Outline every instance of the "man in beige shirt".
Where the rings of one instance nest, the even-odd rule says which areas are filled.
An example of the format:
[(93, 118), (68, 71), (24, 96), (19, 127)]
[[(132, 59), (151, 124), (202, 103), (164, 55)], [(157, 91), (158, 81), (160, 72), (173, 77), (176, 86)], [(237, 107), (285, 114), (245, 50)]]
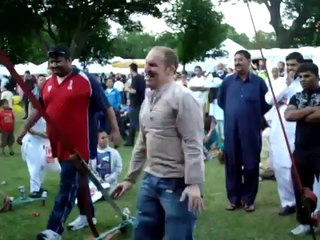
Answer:
[(165, 47), (155, 47), (149, 53), (146, 59), (145, 71), (151, 91), (147, 93), (140, 112), (140, 125), (139, 134), (133, 152), (129, 171), (125, 181), (119, 184), (112, 193), (114, 198), (121, 197), (136, 181), (143, 168), (145, 172), (138, 195), (136, 224), (133, 235), (133, 240), (160, 240), (164, 239), (171, 240), (192, 240), (197, 215), (204, 208), (200, 188), (204, 181), (203, 141), (203, 119), (202, 110), (199, 104), (192, 96), (190, 90), (175, 83), (174, 77), (178, 64), (177, 56), (173, 50)]

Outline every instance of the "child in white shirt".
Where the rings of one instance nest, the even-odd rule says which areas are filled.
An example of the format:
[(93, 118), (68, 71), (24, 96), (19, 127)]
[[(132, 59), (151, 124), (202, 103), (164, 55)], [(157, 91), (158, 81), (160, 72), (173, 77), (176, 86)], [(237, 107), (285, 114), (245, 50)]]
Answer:
[(98, 134), (98, 138), (97, 161), (97, 171), (101, 179), (110, 184), (111, 189), (116, 186), (116, 185), (118, 181), (118, 177), (121, 173), (123, 167), (122, 163), (122, 159), (119, 152), (115, 149), (109, 146), (109, 141), (107, 133), (105, 131), (101, 130)]
[(42, 187), (46, 169), (48, 156), (47, 155), (48, 151), (50, 148), (50, 144), (46, 134), (46, 123), (44, 119), (40, 118), (24, 137), (22, 141), (22, 146), (21, 151), (23, 160), (26, 161), (30, 177), (30, 198), (40, 198), (45, 190)]

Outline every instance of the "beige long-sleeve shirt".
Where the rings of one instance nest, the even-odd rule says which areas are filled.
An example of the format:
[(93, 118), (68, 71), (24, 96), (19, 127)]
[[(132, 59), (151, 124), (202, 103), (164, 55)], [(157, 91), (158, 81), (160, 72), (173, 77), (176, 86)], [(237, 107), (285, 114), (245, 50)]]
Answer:
[(130, 181), (135, 182), (143, 168), (147, 172), (157, 177), (164, 178), (184, 178), (186, 184), (200, 184), (204, 182), (203, 139), (203, 113), (199, 104), (191, 94), (190, 90), (173, 82), (162, 87), (162, 89), (157, 91), (152, 91), (146, 94), (146, 98), (141, 107), (140, 114), (140, 128), (138, 137), (133, 152), (128, 175), (126, 179)]

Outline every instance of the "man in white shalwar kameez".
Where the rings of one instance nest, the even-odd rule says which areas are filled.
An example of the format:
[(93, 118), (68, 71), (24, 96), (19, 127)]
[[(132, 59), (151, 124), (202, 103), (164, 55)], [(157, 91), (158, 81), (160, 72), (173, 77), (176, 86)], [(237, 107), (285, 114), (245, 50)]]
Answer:
[[(271, 115), (270, 144), (270, 162), (274, 171), (278, 187), (278, 192), (280, 199), (282, 209), (280, 210), (279, 215), (284, 216), (291, 214), (295, 212), (295, 199), (291, 171), (291, 166), (292, 164), (285, 140), (278, 114), (274, 106)], [(299, 88), (301, 88), (300, 84), (296, 84), (297, 78), (288, 86), (285, 78), (280, 78), (272, 83), (273, 88), (279, 107), (280, 114), (283, 122), (288, 139), (291, 151), (295, 150), (294, 149), (295, 130), (296, 126), (295, 122), (287, 122), (284, 117), (284, 113), (287, 107), (287, 102), (294, 93), (300, 91)], [(267, 103), (274, 104), (271, 90), (265, 96)]]

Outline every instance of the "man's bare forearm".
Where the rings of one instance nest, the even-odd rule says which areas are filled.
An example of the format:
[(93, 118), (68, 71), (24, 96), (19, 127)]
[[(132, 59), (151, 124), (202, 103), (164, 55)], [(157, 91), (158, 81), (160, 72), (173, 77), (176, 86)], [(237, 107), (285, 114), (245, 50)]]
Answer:
[(110, 107), (106, 110), (105, 114), (106, 118), (110, 124), (112, 130), (115, 131), (119, 131), (119, 129), (117, 121), (115, 114), (115, 113), (112, 107)]
[(320, 122), (320, 110), (318, 110), (313, 113), (307, 116), (305, 119), (306, 122)]
[(28, 132), (40, 118), (41, 116), (37, 110), (36, 109), (32, 109), (32, 111), (29, 117), (26, 121), (23, 129), (23, 132)]
[(285, 112), (285, 119), (288, 121), (297, 121), (306, 118), (306, 117), (314, 112), (314, 110), (305, 108), (306, 109), (287, 109)]

